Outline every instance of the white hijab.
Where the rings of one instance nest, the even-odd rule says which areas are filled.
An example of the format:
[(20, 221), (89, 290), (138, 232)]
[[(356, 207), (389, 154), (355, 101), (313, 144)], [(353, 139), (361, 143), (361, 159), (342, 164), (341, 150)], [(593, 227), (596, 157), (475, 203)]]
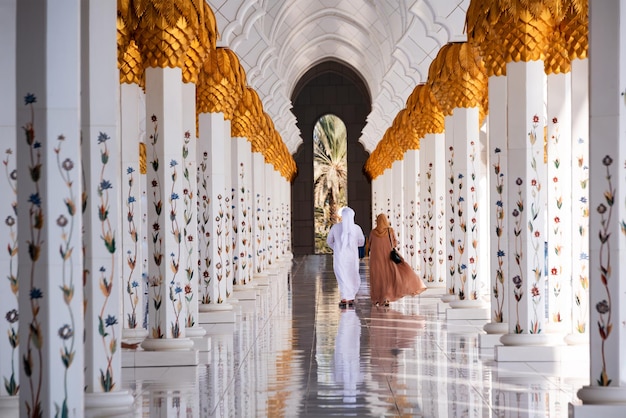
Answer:
[(345, 249), (350, 241), (351, 234), (353, 229), (355, 213), (354, 210), (348, 207), (344, 207), (340, 212), (342, 219), (342, 224), (341, 243), (340, 248)]

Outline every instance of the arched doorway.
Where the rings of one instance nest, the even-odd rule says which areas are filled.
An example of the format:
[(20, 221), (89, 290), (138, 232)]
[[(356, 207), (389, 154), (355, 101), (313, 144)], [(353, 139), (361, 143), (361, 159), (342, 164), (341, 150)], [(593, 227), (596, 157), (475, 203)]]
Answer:
[(369, 154), (358, 141), (365, 125), (367, 116), (371, 111), (371, 98), (366, 85), (356, 71), (340, 62), (328, 61), (317, 65), (304, 74), (295, 88), (291, 98), (293, 105), (293, 112), (302, 135), (303, 142), (293, 156), (298, 168), (298, 174), (292, 184), (291, 201), (292, 217), (292, 246), (294, 255), (315, 254), (313, 147), (313, 138), (314, 126), (323, 115), (334, 114), (344, 122), (347, 134), (348, 196), (348, 205), (356, 211), (356, 221), (367, 234), (371, 227), (371, 184), (362, 169)]

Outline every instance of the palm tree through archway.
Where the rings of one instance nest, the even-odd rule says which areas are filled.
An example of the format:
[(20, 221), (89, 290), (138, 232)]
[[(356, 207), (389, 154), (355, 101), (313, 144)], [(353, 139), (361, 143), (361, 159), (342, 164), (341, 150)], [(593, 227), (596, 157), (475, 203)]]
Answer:
[(315, 253), (329, 253), (330, 249), (326, 246), (326, 237), (331, 226), (338, 221), (338, 209), (347, 204), (347, 137), (346, 126), (340, 118), (330, 113), (321, 117), (314, 126), (313, 139), (314, 154), (313, 158), (314, 172), (315, 235)]

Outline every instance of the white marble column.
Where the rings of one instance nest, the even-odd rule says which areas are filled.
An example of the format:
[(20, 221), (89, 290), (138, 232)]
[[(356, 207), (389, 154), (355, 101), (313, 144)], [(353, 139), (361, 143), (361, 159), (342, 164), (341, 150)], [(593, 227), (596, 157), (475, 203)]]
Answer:
[(589, 155), (590, 189), (590, 261), (590, 384), (579, 390), (578, 395), (584, 405), (574, 407), (572, 416), (576, 418), (598, 416), (623, 416), (626, 406), (626, 317), (624, 290), (626, 286), (626, 136), (624, 128), (626, 124), (626, 108), (624, 104), (625, 60), (626, 28), (623, 17), (626, 13), (626, 0), (609, 2), (589, 2), (590, 96), (590, 146)]
[(392, 203), (392, 215), (389, 219), (391, 225), (395, 231), (401, 253), (404, 257), (404, 251), (401, 251), (405, 244), (404, 225), (404, 179), (403, 172), (404, 160), (397, 160), (392, 163), (391, 173), (392, 185), (391, 193)]
[(0, 98), (0, 136), (5, 144), (2, 157), (2, 172), (0, 176), (0, 194), (5, 197), (0, 206), (0, 236), (4, 237), (1, 246), (7, 250), (0, 252), (0, 270), (4, 272), (5, 280), (0, 281), (0, 316), (0, 379), (3, 383), (0, 387), (0, 415), (5, 414), (9, 416), (18, 414), (19, 368), (20, 370), (19, 347), (18, 275), (17, 196), (16, 142), (17, 138), (16, 119), (16, 70), (14, 57), (16, 56), (16, 0), (0, 3), (0, 56), (5, 57), (0, 63), (0, 89), (3, 93)]
[(421, 276), (426, 285), (430, 287), (436, 282), (436, 265), (437, 261), (436, 252), (436, 220), (434, 188), (434, 144), (431, 140), (433, 136), (427, 135), (420, 141), (419, 161), (420, 173), (421, 178), (418, 198), (420, 201), (420, 233), (419, 252), (420, 262), (422, 267)]
[(457, 160), (456, 156), (458, 152), (455, 147), (454, 138), (454, 124), (451, 116), (445, 116), (445, 131), (444, 135), (445, 151), (445, 160), (446, 164), (445, 169), (446, 186), (445, 209), (445, 239), (447, 252), (446, 273), (446, 286), (447, 294), (443, 296), (442, 301), (447, 302), (458, 299), (457, 294), (461, 284), (457, 270), (459, 263), (459, 254), (457, 250), (457, 239), (458, 175)]
[(265, 229), (267, 216), (265, 212), (266, 204), (266, 199), (264, 183), (265, 179), (264, 157), (261, 153), (253, 152), (252, 157), (253, 176), (252, 189), (252, 202), (253, 232), (254, 270), (254, 276), (263, 276), (267, 274), (264, 272), (266, 268), (266, 252)]
[(570, 332), (565, 339), (568, 344), (588, 344), (589, 338), (589, 104), (588, 59), (572, 61), (571, 80), (572, 133), (571, 137), (572, 159), (571, 173), (572, 189), (571, 193), (572, 203), (572, 223), (571, 228), (572, 244), (571, 248), (572, 292), (570, 304), (572, 321)]
[(226, 125), (222, 113), (202, 113), (199, 117), (200, 136), (198, 141), (198, 195), (199, 203), (198, 216), (200, 275), (201, 312), (210, 312), (216, 310), (229, 310), (233, 308), (227, 301), (229, 296), (225, 276), (226, 260), (227, 255), (225, 251), (225, 230), (228, 226), (225, 217), (226, 196), (230, 197), (230, 187), (227, 196), (225, 185), (225, 169), (224, 152), (226, 133)]
[(193, 342), (185, 335), (186, 306), (184, 302), (184, 289), (186, 281), (184, 266), (183, 217), (184, 213), (182, 171), (182, 151), (184, 142), (182, 77), (180, 68), (147, 68), (145, 72), (146, 84), (147, 142), (147, 221), (149, 229), (148, 240), (149, 324), (149, 336), (142, 342), (142, 347), (147, 350), (191, 349)]
[(232, 153), (231, 121), (227, 119), (224, 122), (224, 134), (222, 152), (221, 157), (223, 166), (224, 192), (224, 204), (223, 208), (224, 212), (223, 216), (224, 220), (223, 229), (224, 239), (223, 243), (224, 247), (223, 250), (224, 268), (223, 279), (225, 282), (227, 295), (231, 296), (233, 291), (234, 263), (234, 233), (232, 229), (233, 219), (233, 210), (232, 175), (231, 171), (232, 161), (231, 151)]
[[(498, 335), (508, 332), (507, 290), (510, 285), (508, 273), (508, 229), (507, 218), (511, 216), (508, 207), (508, 189), (507, 185), (508, 171), (507, 159), (508, 155), (506, 102), (507, 98), (507, 83), (506, 76), (491, 76), (488, 83), (489, 91), (489, 117), (488, 121), (490, 165), (488, 172), (489, 186), (489, 220), (490, 246), (489, 257), (490, 269), (489, 273), (491, 304), (491, 321), (483, 327), (488, 335)], [(479, 336), (481, 347), (495, 344), (499, 342), (499, 335), (496, 340), (487, 341), (487, 337)]]
[(273, 166), (266, 162), (264, 166), (265, 186), (265, 234), (266, 260), (266, 267), (268, 271), (275, 272), (276, 268), (276, 249), (275, 224), (275, 214), (276, 210), (275, 206), (276, 198), (276, 188), (279, 180), (277, 179), (278, 175)]
[(192, 83), (183, 83), (182, 88), (183, 105), (182, 120), (182, 128), (183, 134), (181, 168), (183, 214), (182, 221), (183, 251), (181, 255), (183, 272), (185, 280), (182, 282), (186, 314), (185, 323), (185, 332), (187, 337), (199, 338), (205, 335), (206, 331), (199, 323), (199, 288), (198, 253), (198, 230), (197, 167), (197, 150), (198, 140), (196, 136), (196, 85)]
[(427, 134), (421, 139), (420, 152), (420, 165), (422, 173), (422, 178), (420, 190), (421, 197), (422, 229), (422, 244), (421, 249), (424, 261), (424, 272), (422, 276), (428, 287), (442, 288), (446, 287), (448, 251), (446, 239), (447, 226), (446, 211), (448, 191), (446, 173), (446, 148), (444, 134)]
[(402, 252), (405, 259), (418, 274), (421, 277), (423, 273), (423, 269), (421, 264), (422, 258), (418, 251), (421, 240), (420, 205), (418, 200), (420, 159), (420, 150), (407, 150), (405, 154), (403, 168), (404, 200), (404, 243)]
[(479, 265), (489, 260), (481, 258), (479, 233), (482, 226), (480, 212), (483, 210), (479, 196), (478, 183), (481, 172), (481, 162), (479, 144), (479, 108), (455, 108), (452, 116), (446, 117), (446, 142), (449, 135), (453, 136), (454, 156), (454, 168), (451, 173), (454, 177), (453, 194), (456, 206), (456, 213), (454, 218), (454, 236), (456, 253), (455, 257), (456, 269), (456, 293), (458, 301), (451, 302), (451, 306), (459, 308), (476, 307), (485, 307), (481, 296), (484, 290), (482, 284), (484, 278), (479, 275)]
[(252, 243), (251, 183), (252, 179), (252, 160), (251, 143), (244, 137), (234, 137), (231, 144), (232, 148), (232, 183), (234, 212), (233, 213), (233, 232), (235, 237), (234, 246), (234, 265), (235, 289), (239, 286), (251, 284), (253, 264)]
[(84, 319), (82, 283), (83, 277), (83, 264), (81, 234), (82, 224), (81, 198), (82, 188), (80, 142), (80, 4), (78, 0), (61, 3), (42, 1), (17, 2), (17, 51), (16, 76), (18, 138), (16, 151), (18, 187), (18, 247), (23, 249), (19, 262), (19, 301), (20, 415), (26, 417), (65, 415), (84, 410), (85, 364), (83, 339)]
[(132, 340), (141, 340), (148, 335), (147, 329), (143, 328), (144, 304), (143, 276), (144, 272), (142, 236), (144, 236), (142, 216), (146, 214), (142, 211), (142, 178), (139, 159), (139, 150), (142, 134), (145, 130), (141, 129), (142, 114), (140, 97), (144, 94), (140, 86), (136, 84), (121, 84), (120, 89), (121, 168), (121, 174), (122, 178), (121, 187), (123, 221), (120, 226), (121, 234), (121, 249), (122, 261), (121, 272), (123, 283), (123, 329), (122, 338)]
[(120, 297), (124, 283), (121, 276), (124, 257), (121, 253), (122, 212), (121, 135), (118, 129), (119, 83), (119, 73), (117, 69), (117, 34), (110, 29), (116, 26), (116, 5), (92, 0), (81, 4), (82, 31), (81, 38), (81, 125), (83, 173), (84, 182), (83, 219), (83, 244), (84, 264), (83, 268), (85, 323), (85, 410), (113, 413), (130, 412), (134, 398), (126, 391), (122, 391), (121, 348), (123, 320), (120, 316), (123, 304)]
[(547, 77), (547, 180), (546, 184), (547, 200), (547, 230), (548, 252), (547, 256), (548, 288), (547, 296), (549, 313), (546, 331), (557, 332), (563, 335), (570, 329), (571, 318), (569, 314), (571, 301), (572, 249), (572, 177), (571, 105), (571, 73), (552, 74)]
[[(545, 330), (546, 321), (545, 314), (546, 303), (544, 267), (545, 248), (544, 243), (547, 239), (546, 220), (546, 164), (544, 160), (544, 128), (546, 120), (544, 113), (544, 100), (546, 80), (542, 61), (507, 63), (508, 133), (508, 180), (505, 185), (508, 190), (508, 248), (510, 287), (508, 295), (509, 319), (509, 332), (501, 337), (501, 343), (512, 346), (527, 345), (539, 346), (552, 344)], [(532, 351), (526, 348), (525, 353), (530, 356)]]

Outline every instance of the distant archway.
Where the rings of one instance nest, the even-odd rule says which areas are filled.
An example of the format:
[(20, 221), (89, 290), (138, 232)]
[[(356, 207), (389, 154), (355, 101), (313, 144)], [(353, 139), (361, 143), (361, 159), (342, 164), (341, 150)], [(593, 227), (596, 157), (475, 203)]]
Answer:
[(347, 135), (347, 159), (348, 171), (347, 186), (348, 194), (346, 203), (356, 211), (355, 220), (367, 234), (371, 227), (371, 185), (362, 168), (369, 154), (358, 141), (365, 125), (367, 116), (371, 111), (371, 98), (367, 87), (357, 72), (345, 64), (333, 61), (328, 61), (317, 65), (308, 71), (300, 80), (294, 89), (291, 99), (298, 126), (302, 135), (303, 142), (293, 156), (298, 168), (298, 176), (293, 180), (291, 195), (292, 247), (295, 255), (315, 254), (314, 178), (313, 165), (313, 138), (314, 126), (321, 117), (327, 114), (336, 115), (345, 123)]

